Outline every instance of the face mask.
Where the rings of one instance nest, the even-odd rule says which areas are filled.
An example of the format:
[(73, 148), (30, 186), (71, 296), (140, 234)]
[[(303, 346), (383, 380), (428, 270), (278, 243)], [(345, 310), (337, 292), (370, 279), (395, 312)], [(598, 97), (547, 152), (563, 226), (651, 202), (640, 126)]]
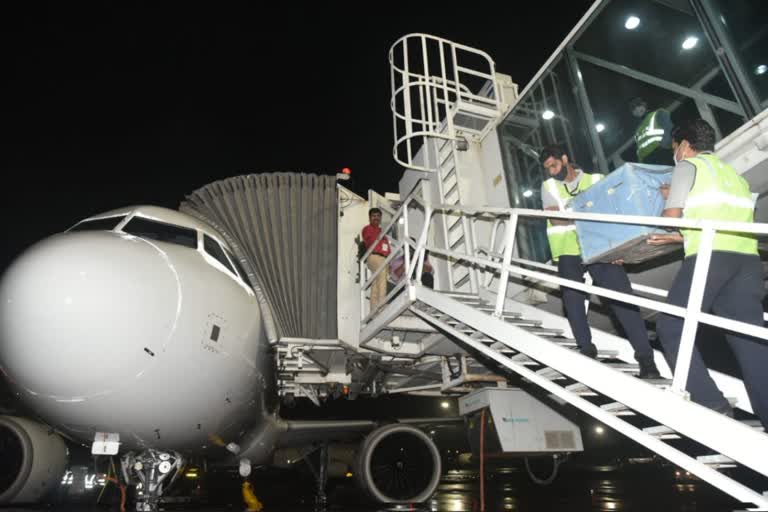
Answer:
[(552, 176), (555, 179), (559, 181), (565, 181), (566, 178), (568, 174), (568, 169), (567, 164), (563, 163), (560, 170), (556, 175)]
[(678, 152), (682, 145), (681, 143), (678, 147), (678, 150), (673, 153), (673, 157), (674, 165), (677, 166), (677, 165), (682, 159), (679, 160), (677, 156)]

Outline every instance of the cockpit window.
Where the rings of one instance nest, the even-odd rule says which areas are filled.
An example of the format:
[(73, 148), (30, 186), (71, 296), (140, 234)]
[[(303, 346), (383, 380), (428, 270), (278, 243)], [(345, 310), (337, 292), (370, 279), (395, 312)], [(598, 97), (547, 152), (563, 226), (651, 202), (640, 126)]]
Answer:
[(133, 217), (122, 229), (125, 233), (162, 242), (171, 243), (195, 249), (197, 248), (197, 232), (191, 229), (163, 223), (139, 217)]
[(207, 235), (204, 235), (204, 251), (214, 258), (227, 268), (232, 274), (236, 274), (234, 269), (228, 260), (221, 246), (212, 238)]
[(229, 258), (235, 266), (242, 280), (247, 284), (249, 284), (248, 274), (242, 266), (240, 261), (229, 251), (225, 248), (224, 250), (229, 257)]
[(123, 220), (125, 215), (110, 217), (85, 220), (77, 224), (70, 229), (71, 232), (78, 231), (111, 231)]

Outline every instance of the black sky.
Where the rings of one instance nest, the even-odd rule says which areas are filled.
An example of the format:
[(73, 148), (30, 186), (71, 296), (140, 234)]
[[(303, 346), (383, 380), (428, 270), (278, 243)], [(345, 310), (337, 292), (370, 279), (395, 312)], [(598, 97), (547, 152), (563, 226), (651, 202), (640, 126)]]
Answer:
[(481, 5), (444, 3), (409, 5), (358, 3), (351, 7), (318, 2), (309, 7), (270, 7), (254, 2), (246, 5), (212, 2), (191, 8), (191, 3), (144, 5), (128, 2), (81, 7), (63, 1), (54, 7), (29, 6), (26, 12), (0, 12), (2, 134), (0, 160), (4, 178), (2, 270), (27, 246), (94, 213), (132, 204), (155, 204), (175, 208), (187, 193), (211, 181), (243, 173), (278, 171), (331, 172), (348, 165), (354, 172), (357, 192), (395, 190), (400, 175), (391, 157), (392, 130), (387, 50), (398, 37), (411, 32), (425, 32), (482, 49), (495, 59), (498, 71), (512, 75), (521, 90), (591, 4), (591, 0), (540, 0)]

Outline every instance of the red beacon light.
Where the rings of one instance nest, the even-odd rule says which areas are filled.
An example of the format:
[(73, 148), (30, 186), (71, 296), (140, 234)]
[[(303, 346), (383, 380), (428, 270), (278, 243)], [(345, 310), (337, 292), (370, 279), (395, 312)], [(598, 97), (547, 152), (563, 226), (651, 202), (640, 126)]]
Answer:
[(340, 173), (337, 173), (337, 179), (343, 180), (347, 180), (351, 179), (351, 169), (347, 167), (343, 167), (345, 168), (342, 168)]

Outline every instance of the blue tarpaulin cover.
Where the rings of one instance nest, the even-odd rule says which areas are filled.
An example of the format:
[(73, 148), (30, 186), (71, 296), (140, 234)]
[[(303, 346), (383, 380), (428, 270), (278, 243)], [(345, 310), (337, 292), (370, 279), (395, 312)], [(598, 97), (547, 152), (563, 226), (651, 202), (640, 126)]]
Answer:
[[(574, 212), (650, 216), (660, 216), (664, 207), (664, 200), (659, 189), (660, 185), (671, 183), (672, 167), (637, 163), (625, 163), (588, 189), (572, 199), (569, 204)], [(575, 224), (584, 263), (607, 262), (623, 259), (627, 263), (638, 263), (679, 248), (677, 244), (658, 246), (650, 246), (644, 242), (651, 233), (668, 233), (664, 229), (651, 226), (620, 224), (577, 220)]]

